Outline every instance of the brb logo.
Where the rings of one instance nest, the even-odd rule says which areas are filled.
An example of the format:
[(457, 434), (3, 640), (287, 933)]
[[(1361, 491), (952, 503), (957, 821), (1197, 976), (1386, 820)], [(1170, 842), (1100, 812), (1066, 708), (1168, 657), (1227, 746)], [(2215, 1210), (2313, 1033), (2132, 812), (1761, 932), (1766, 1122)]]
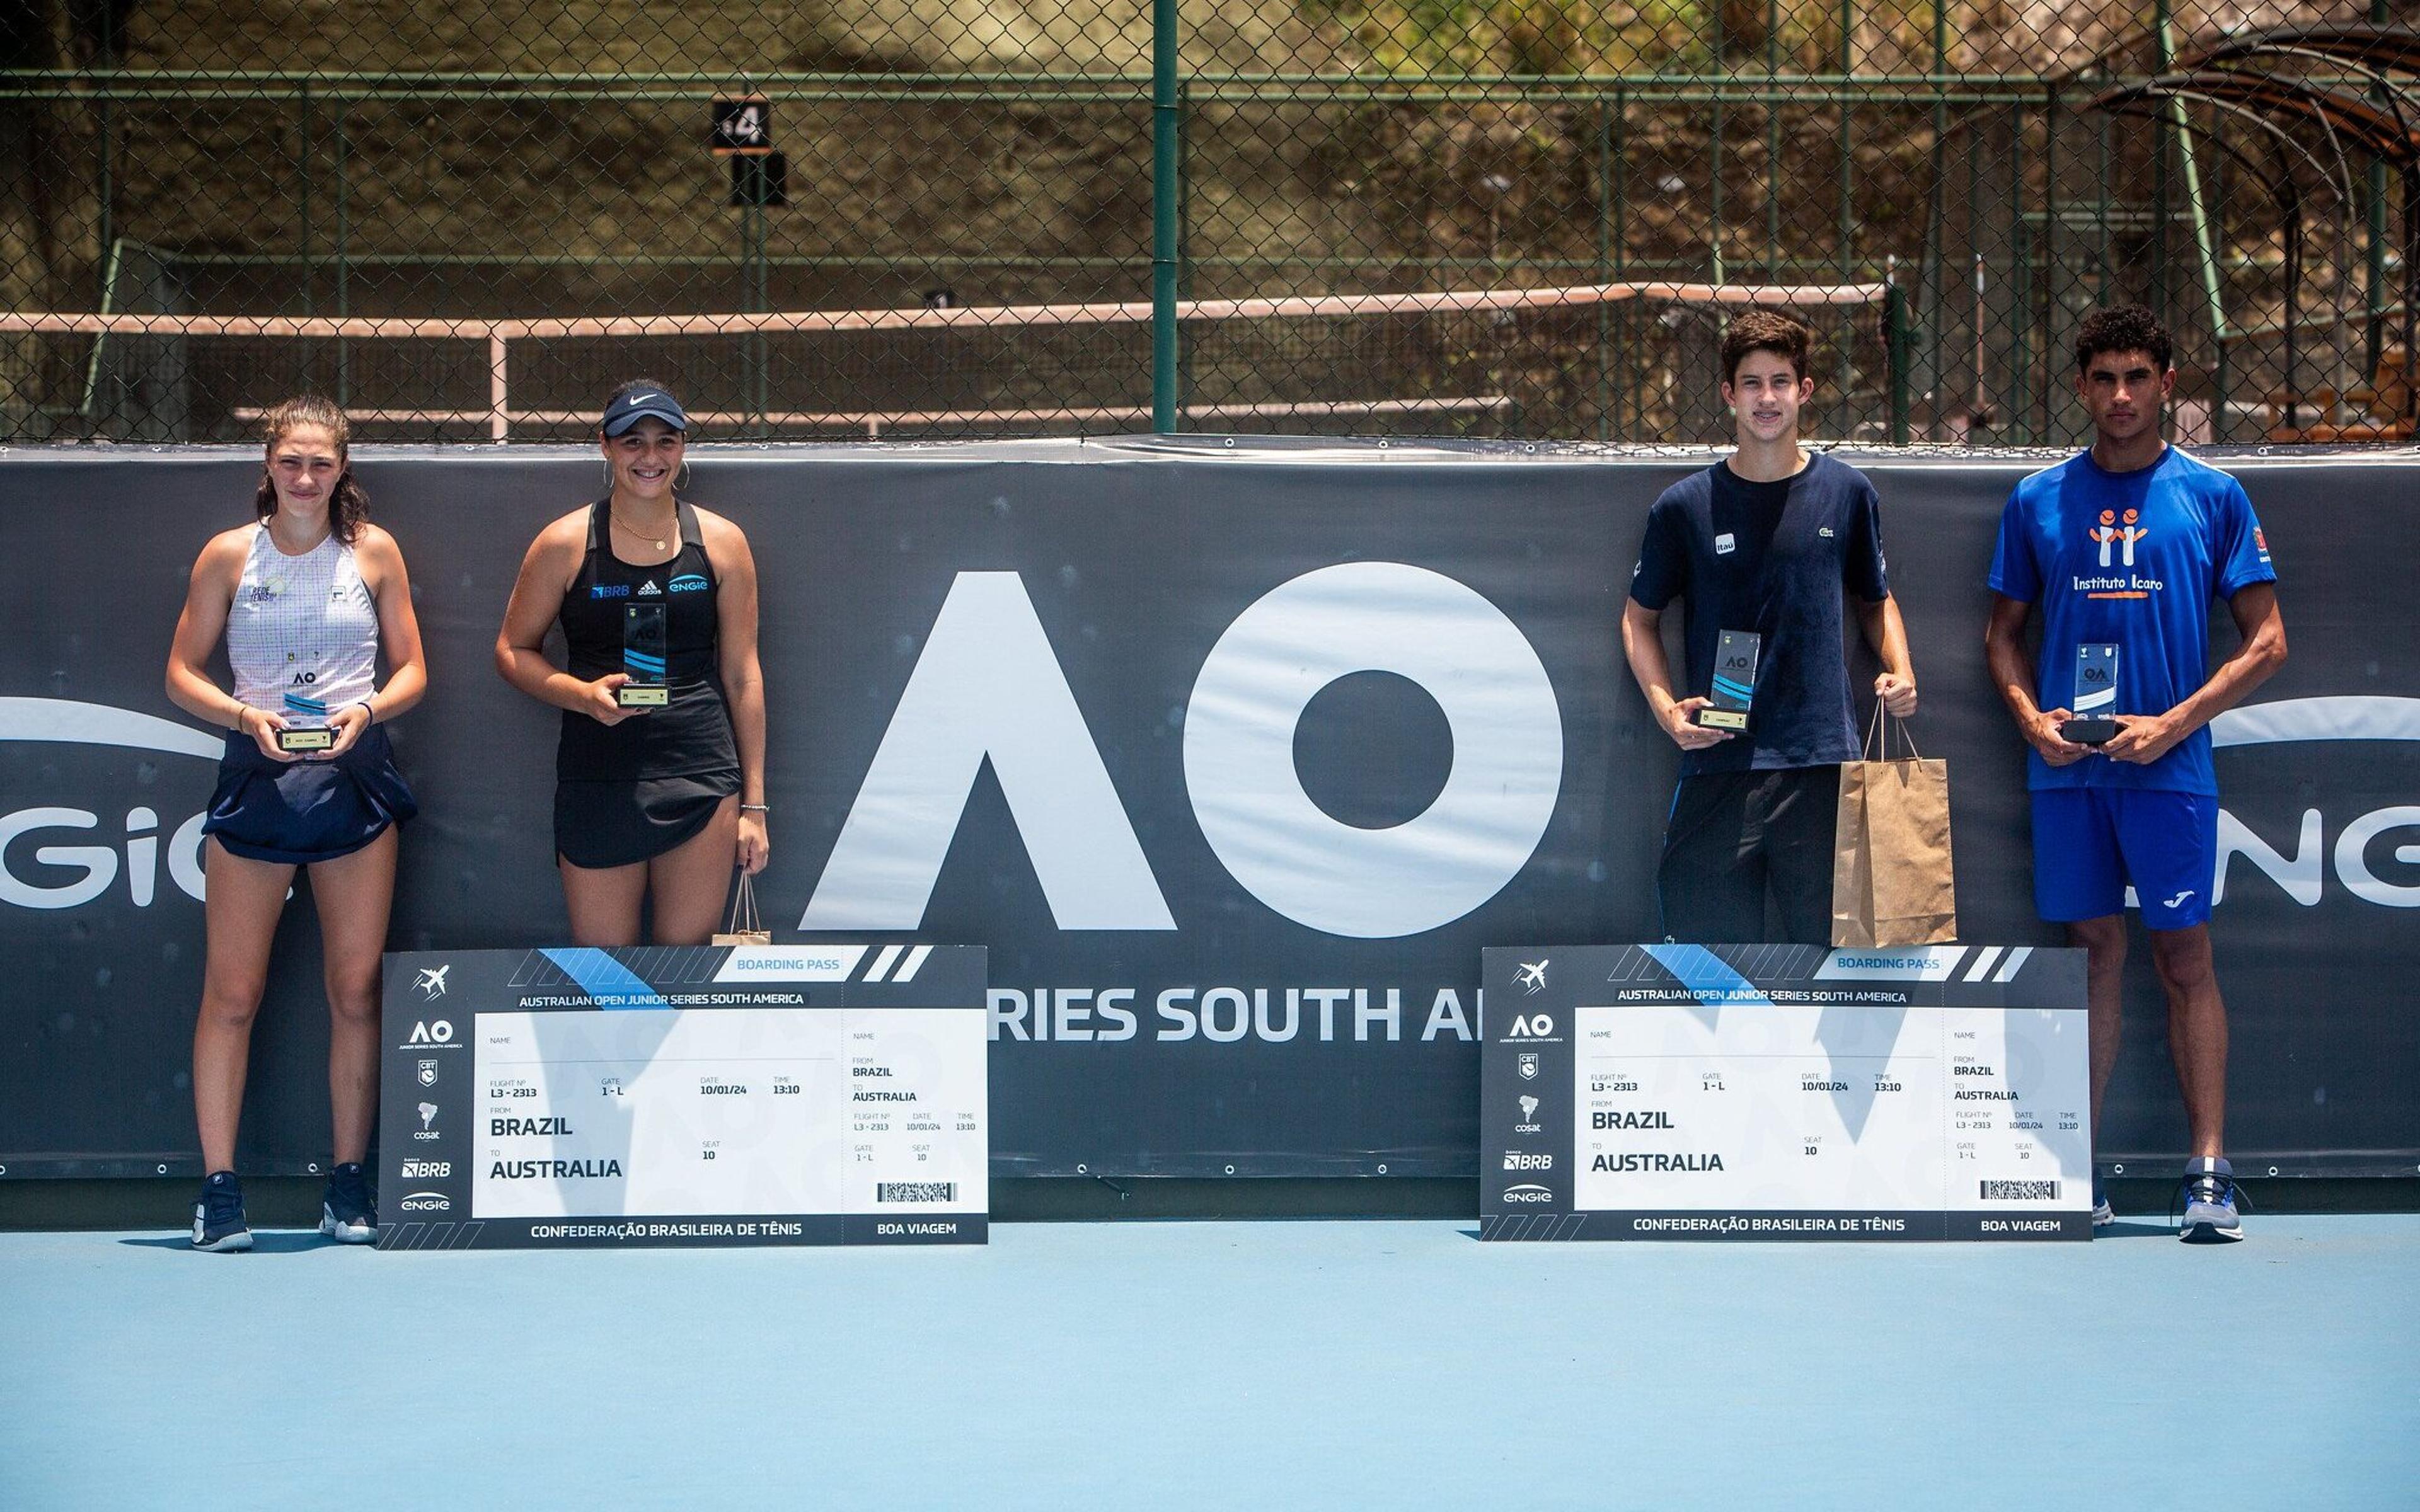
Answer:
[[(0, 697), (0, 749), (14, 769), (21, 754), (41, 745), (104, 748), (140, 753), (124, 778), (115, 778), (100, 758), (36, 768), (48, 799), (0, 815), (0, 903), (36, 910), (65, 910), (90, 904), (122, 885), (127, 902), (146, 909), (160, 896), (163, 870), (171, 886), (198, 902), (206, 890), (200, 853), (204, 814), (196, 811), (170, 829), (152, 802), (128, 801), (130, 797), (155, 798), (184, 790), (204, 800), (223, 741), (204, 731), (136, 712), (69, 700)], [(183, 758), (199, 758), (212, 764), (208, 769)]]
[[(1207, 653), (1182, 715), (1183, 773), (1201, 832), (1230, 874), (1266, 906), (1306, 927), (1344, 937), (1392, 938), (1435, 931), (1487, 903), (1524, 868), (1544, 834), (1561, 791), (1564, 725), (1555, 691), (1533, 646), (1500, 609), (1460, 581), (1411, 564), (1370, 561), (1326, 567), (1284, 582), (1245, 609)], [(861, 932), (918, 929), (980, 770), (990, 764), (1060, 929), (1167, 931), (1177, 926), (1022, 580), (1016, 572), (960, 572), (941, 607), (799, 926), (804, 931)], [(1362, 828), (1331, 816), (1306, 791), (1295, 761), (1295, 733), (1310, 702), (1332, 683), (1359, 672), (1388, 672), (1419, 686), (1443, 712), (1451, 734), (1450, 772), (1425, 810), (1390, 827)]]

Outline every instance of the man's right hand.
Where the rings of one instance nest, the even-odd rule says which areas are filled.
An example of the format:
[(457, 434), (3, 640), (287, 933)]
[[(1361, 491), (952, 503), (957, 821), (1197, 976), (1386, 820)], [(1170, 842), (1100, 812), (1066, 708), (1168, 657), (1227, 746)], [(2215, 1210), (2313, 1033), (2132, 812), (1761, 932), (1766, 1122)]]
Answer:
[(2055, 767), (2068, 765), (2092, 752), (2092, 748), (2068, 741), (2060, 733), (2061, 724), (2075, 717), (2064, 707), (2049, 711), (2039, 711), (2021, 727), (2027, 740), (2049, 765)]
[(1694, 696), (1671, 703), (1663, 714), (1662, 721), (1668, 734), (1683, 750), (1691, 750), (1703, 748), (1733, 738), (1732, 732), (1706, 728), (1695, 722), (1695, 714), (1709, 704), (1707, 698)]

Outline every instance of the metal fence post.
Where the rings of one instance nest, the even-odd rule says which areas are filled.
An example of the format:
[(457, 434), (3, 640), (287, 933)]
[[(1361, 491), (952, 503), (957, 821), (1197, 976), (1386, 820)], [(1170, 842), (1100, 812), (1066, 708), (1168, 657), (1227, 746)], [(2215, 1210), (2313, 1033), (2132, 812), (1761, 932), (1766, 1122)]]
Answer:
[(1179, 295), (1180, 252), (1180, 128), (1178, 0), (1153, 0), (1153, 196), (1154, 217), (1153, 270), (1153, 429), (1159, 434), (1174, 433), (1178, 424), (1179, 352), (1176, 313)]
[(1904, 294), (1896, 277), (1896, 257), (1892, 257), (1886, 268), (1885, 318), (1886, 322), (1886, 347), (1889, 371), (1891, 444), (1903, 446), (1909, 443), (1908, 334)]

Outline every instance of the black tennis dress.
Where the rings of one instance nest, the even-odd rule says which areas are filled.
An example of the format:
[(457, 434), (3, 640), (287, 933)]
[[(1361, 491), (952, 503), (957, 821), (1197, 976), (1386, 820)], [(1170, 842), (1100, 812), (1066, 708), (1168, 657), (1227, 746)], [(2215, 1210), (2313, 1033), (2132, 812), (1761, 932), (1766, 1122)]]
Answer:
[(718, 582), (690, 504), (676, 505), (680, 551), (665, 564), (636, 567), (613, 555), (608, 501), (591, 505), (584, 563), (564, 598), (559, 618), (566, 641), (570, 675), (589, 682), (624, 670), (625, 608), (657, 600), (666, 605), (668, 706), (637, 713), (610, 728), (582, 712), (564, 711), (559, 745), (554, 821), (557, 851), (575, 867), (600, 869), (639, 863), (678, 846), (706, 826), (722, 800), (741, 790), (735, 736), (719, 675)]

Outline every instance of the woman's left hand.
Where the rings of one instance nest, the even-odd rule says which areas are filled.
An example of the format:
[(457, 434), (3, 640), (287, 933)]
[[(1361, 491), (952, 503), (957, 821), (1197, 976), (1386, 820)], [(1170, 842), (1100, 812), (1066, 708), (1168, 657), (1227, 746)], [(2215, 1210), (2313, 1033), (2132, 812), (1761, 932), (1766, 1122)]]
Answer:
[(769, 842), (765, 814), (744, 810), (738, 815), (737, 841), (737, 862), (739, 868), (750, 874), (760, 872), (769, 860)]
[(373, 722), (369, 708), (357, 702), (329, 717), (327, 728), (334, 732), (334, 742), (319, 759), (332, 760), (341, 756), (354, 746)]

